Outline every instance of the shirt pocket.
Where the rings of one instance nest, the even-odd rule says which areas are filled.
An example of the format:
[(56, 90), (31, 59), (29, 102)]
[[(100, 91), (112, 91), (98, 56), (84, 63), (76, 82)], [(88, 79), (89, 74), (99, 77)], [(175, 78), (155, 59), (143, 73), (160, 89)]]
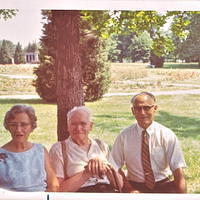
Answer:
[(152, 163), (152, 167), (155, 169), (157, 169), (162, 170), (166, 168), (167, 166), (166, 158), (164, 149), (162, 148), (164, 147), (158, 146), (156, 148), (155, 146), (152, 150), (151, 157), (152, 162), (150, 163)]

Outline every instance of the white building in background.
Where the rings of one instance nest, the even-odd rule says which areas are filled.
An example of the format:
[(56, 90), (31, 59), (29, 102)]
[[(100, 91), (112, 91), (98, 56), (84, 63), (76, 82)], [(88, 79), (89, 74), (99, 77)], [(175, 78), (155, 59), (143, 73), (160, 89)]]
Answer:
[(28, 63), (38, 63), (39, 61), (39, 56), (37, 52), (28, 52), (30, 53), (25, 53), (25, 62)]

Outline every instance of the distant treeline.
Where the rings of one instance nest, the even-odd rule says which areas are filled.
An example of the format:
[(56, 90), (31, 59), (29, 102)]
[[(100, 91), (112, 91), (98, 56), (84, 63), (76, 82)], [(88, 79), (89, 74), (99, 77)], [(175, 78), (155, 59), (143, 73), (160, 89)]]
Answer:
[(18, 41), (17, 45), (8, 40), (0, 40), (0, 64), (14, 64), (12, 63), (18, 64), (22, 64), (26, 63), (25, 54), (28, 53), (34, 53), (38, 51), (38, 45), (35, 43), (29, 43), (27, 47), (23, 48), (22, 47), (22, 46)]

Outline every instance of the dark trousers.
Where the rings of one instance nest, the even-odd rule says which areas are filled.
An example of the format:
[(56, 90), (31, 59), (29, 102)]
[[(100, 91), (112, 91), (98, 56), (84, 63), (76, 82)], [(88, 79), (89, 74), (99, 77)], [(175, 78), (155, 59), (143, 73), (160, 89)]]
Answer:
[(142, 193), (177, 193), (176, 187), (174, 181), (170, 181), (167, 177), (166, 179), (164, 179), (160, 181), (156, 182), (154, 189), (150, 189), (145, 186), (145, 183), (140, 183), (132, 181), (129, 181), (129, 182), (133, 187), (135, 189), (141, 192)]

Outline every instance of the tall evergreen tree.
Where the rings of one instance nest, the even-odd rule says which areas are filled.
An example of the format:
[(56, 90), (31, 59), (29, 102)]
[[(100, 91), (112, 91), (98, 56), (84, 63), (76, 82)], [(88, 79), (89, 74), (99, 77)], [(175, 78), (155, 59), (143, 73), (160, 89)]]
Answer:
[(32, 52), (30, 53), (35, 52), (39, 49), (38, 48), (36, 43), (29, 43), (27, 47), (25, 49), (26, 52), (28, 53)]
[[(95, 101), (101, 98), (107, 92), (110, 82), (110, 66), (108, 63), (108, 54), (107, 54), (105, 46), (106, 44), (105, 40), (101, 37), (100, 33), (101, 32), (94, 29), (94, 25), (92, 22), (88, 21), (86, 16), (84, 12), (82, 12), (82, 17), (80, 21), (81, 22), (80, 27), (80, 51), (81, 65), (83, 72), (84, 99), (86, 101)], [(86, 14), (95, 15), (104, 15), (104, 12), (100, 11), (90, 11), (92, 12)]]
[(27, 53), (28, 53), (32, 52), (31, 43), (29, 43), (27, 47), (28, 48), (25, 48)]
[(99, 99), (107, 92), (110, 82), (110, 65), (106, 62), (108, 58), (107, 54), (105, 51), (105, 42), (98, 37), (95, 33), (90, 32), (83, 34), (82, 35), (82, 42), (80, 46), (81, 52), (80, 50), (81, 64), (83, 70), (83, 74), (84, 96), (84, 100), (87, 101), (95, 101)]
[(31, 44), (31, 48), (30, 51), (32, 52), (36, 52), (38, 49), (37, 44), (35, 42)]
[(55, 31), (52, 21), (52, 15), (51, 11), (44, 10), (42, 13), (43, 19), (49, 23), (44, 23), (43, 28), (43, 35), (40, 40), (40, 47), (39, 51), (40, 65), (36, 68), (34, 69), (34, 73), (35, 73), (37, 77), (33, 84), (36, 88), (37, 93), (39, 94), (41, 98), (48, 102), (56, 102), (56, 73), (55, 60), (56, 56)]
[(24, 54), (24, 52), (23, 52), (21, 44), (18, 42), (15, 50), (14, 57), (14, 63), (16, 64), (20, 64), (25, 63)]
[(10, 58), (14, 57), (14, 54), (16, 46), (17, 45), (13, 44), (14, 43), (8, 40), (1, 40), (0, 42), (0, 46), (2, 46), (3, 41), (4, 41), (7, 49), (8, 54)]
[(6, 44), (6, 42), (7, 41), (3, 40), (0, 51), (0, 64), (11, 64), (12, 62), (12, 60), (10, 56), (9, 55), (8, 48)]

